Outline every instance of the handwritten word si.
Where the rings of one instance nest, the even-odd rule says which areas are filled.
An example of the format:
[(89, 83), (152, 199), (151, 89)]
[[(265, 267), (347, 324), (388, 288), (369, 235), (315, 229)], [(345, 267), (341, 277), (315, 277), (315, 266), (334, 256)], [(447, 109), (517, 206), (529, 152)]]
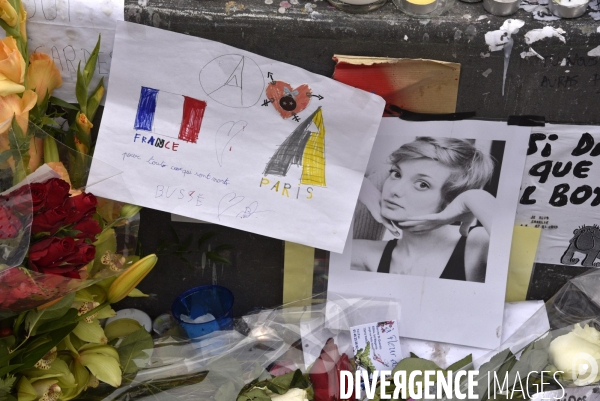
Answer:
[[(277, 181), (274, 185), (270, 187), (271, 191), (275, 190), (275, 193), (279, 193), (280, 188), (281, 190), (281, 195), (284, 197), (290, 198), (290, 191), (292, 188), (292, 184), (284, 182), (283, 185), (281, 181)], [(308, 199), (313, 199), (313, 187), (307, 187), (301, 192), (308, 194), (305, 198)], [(268, 188), (270, 185), (270, 181), (267, 177), (262, 177), (260, 183), (260, 187), (264, 187)], [(299, 195), (301, 191), (301, 187), (299, 186), (297, 187), (295, 199), (299, 199)]]
[(135, 143), (147, 144), (154, 147), (158, 148), (162, 148), (174, 151), (177, 151), (179, 144), (175, 142), (168, 141), (161, 138), (152, 136), (147, 137), (136, 133), (133, 141)]

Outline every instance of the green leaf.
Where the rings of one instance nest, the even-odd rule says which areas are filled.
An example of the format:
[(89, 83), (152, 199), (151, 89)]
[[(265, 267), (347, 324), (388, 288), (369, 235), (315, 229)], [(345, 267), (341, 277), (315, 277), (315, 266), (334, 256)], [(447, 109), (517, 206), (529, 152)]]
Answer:
[(19, 364), (14, 364), (12, 365), (11, 365), (0, 367), (0, 378), (4, 377), (6, 375), (16, 369), (23, 365)]
[(85, 80), (85, 85), (87, 89), (93, 77), (94, 71), (96, 67), (97, 62), (100, 48), (101, 38), (99, 34), (99, 36), (96, 45), (90, 56), (87, 61), (83, 73), (83, 77)]
[(25, 133), (17, 122), (16, 118), (13, 117), (13, 118), (11, 122), (11, 127), (14, 132), (15, 135), (15, 139), (19, 142), (15, 143), (18, 147), (19, 148), (21, 148), (24, 144), (23, 138), (25, 137)]
[(188, 251), (191, 245), (193, 239), (193, 235), (191, 234), (185, 238), (180, 244), (178, 248), (179, 248), (180, 251)]
[(448, 371), (452, 371), (454, 372), (462, 368), (463, 368), (472, 363), (472, 356), (470, 353), (469, 355), (456, 362), (449, 366), (446, 370)]
[(495, 372), (497, 377), (501, 380), (507, 376), (507, 374), (516, 362), (514, 355), (509, 349), (505, 349), (495, 355), (487, 362), (481, 365), (479, 369), (479, 374), (476, 380), (478, 384), (475, 388), (475, 393), (479, 400), (485, 399), (488, 391), (487, 383), (488, 373), (491, 377)]
[(50, 341), (32, 350), (22, 357), (21, 361), (22, 365), (15, 371), (18, 372), (33, 367), (37, 362), (68, 335), (73, 331), (77, 324), (78, 323), (74, 323), (60, 328), (45, 334), (49, 337)]
[(9, 395), (12, 389), (12, 388), (16, 381), (16, 377), (12, 377), (4, 378), (0, 377), (0, 399), (3, 399)]
[(210, 232), (203, 234), (200, 238), (198, 242), (198, 247), (201, 248), (202, 248), (204, 242), (211, 238), (215, 236), (217, 234), (214, 232)]
[(153, 347), (153, 341), (151, 336), (144, 328), (140, 328), (123, 339), (117, 350), (119, 354), (119, 360), (125, 374), (137, 372), (142, 367), (137, 364), (144, 365), (149, 361)]
[(179, 236), (176, 231), (173, 227), (174, 226), (170, 226), (170, 229), (171, 233), (175, 239), (175, 240), (176, 243), (180, 243), (180, 239)]
[(20, 33), (19, 32), (16, 28), (12, 27), (6, 23), (6, 22), (1, 19), (0, 20), (0, 27), (2, 27), (6, 33), (6, 36), (12, 36), (16, 39), (21, 37)]
[(53, 96), (49, 97), (49, 102), (65, 109), (79, 111), (81, 110), (75, 105), (71, 104)]
[(0, 165), (4, 164), (7, 161), (13, 156), (13, 151), (9, 149), (10, 150), (6, 150), (0, 153)]
[(25, 329), (32, 335), (36, 335), (36, 328), (43, 323), (48, 321), (62, 318), (71, 307), (75, 298), (75, 293), (65, 295), (59, 302), (43, 310), (32, 310), (26, 315), (25, 322)]
[(230, 265), (231, 263), (230, 261), (217, 253), (216, 252), (208, 251), (206, 254), (208, 259), (213, 260), (211, 261), (223, 263)]
[(104, 77), (101, 77), (100, 81), (92, 93), (88, 100), (87, 107), (88, 117), (91, 121), (94, 119), (97, 109), (101, 102), (102, 96), (99, 96), (99, 91), (104, 90)]
[(78, 318), (78, 310), (71, 308), (61, 318), (54, 320), (45, 322), (38, 327), (36, 331), (36, 335), (40, 335), (42, 334), (51, 332), (57, 329), (69, 326), (75, 323), (76, 325)]
[(85, 79), (81, 70), (80, 66), (81, 62), (79, 62), (78, 67), (77, 73), (76, 88), (76, 97), (82, 113), (86, 115), (87, 107), (87, 95), (88, 87), (85, 82)]

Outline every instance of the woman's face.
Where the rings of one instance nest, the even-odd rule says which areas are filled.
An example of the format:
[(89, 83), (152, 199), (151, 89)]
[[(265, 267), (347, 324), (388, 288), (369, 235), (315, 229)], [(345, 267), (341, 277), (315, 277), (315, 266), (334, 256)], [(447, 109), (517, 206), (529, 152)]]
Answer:
[(393, 221), (401, 221), (410, 217), (440, 212), (439, 208), (442, 202), (442, 188), (452, 173), (451, 169), (436, 161), (426, 158), (420, 158), (403, 161), (391, 167), (389, 175), (383, 186), (381, 202), (381, 213), (383, 217)]

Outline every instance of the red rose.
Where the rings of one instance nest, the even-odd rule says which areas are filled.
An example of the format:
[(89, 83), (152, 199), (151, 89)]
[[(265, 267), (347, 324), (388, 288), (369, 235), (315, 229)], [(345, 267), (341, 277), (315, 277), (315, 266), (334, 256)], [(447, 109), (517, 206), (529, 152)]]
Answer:
[(32, 183), (30, 186), (32, 205), (32, 212), (34, 213), (38, 212), (41, 208), (45, 206), (46, 202), (47, 194), (47, 188), (45, 184), (41, 183)]
[(76, 222), (86, 217), (90, 216), (94, 212), (97, 205), (97, 201), (96, 197), (92, 194), (88, 193), (83, 193), (73, 197), (68, 198), (65, 202), (64, 206), (68, 213), (68, 217), (65, 221), (67, 224)]
[(15, 216), (10, 209), (4, 206), (0, 206), (0, 239), (8, 239), (17, 237), (22, 227), (21, 221)]
[(50, 237), (34, 244), (30, 247), (29, 254), (29, 265), (32, 270), (40, 272), (45, 272), (44, 269), (48, 266), (58, 264), (64, 257), (69, 255), (75, 251), (75, 240), (70, 237), (60, 238), (54, 237)]
[(44, 211), (33, 216), (32, 229), (32, 233), (35, 235), (43, 232), (47, 232), (51, 235), (54, 235), (62, 226), (66, 225), (64, 221), (68, 218), (67, 211), (62, 207), (56, 207), (56, 208)]
[(43, 206), (45, 210), (53, 209), (59, 206), (63, 205), (64, 201), (68, 198), (70, 189), (70, 185), (65, 181), (61, 179), (57, 178), (53, 178), (44, 182), (43, 185), (45, 185), (47, 194), (46, 199), (45, 205)]
[(71, 254), (65, 257), (60, 263), (65, 263), (77, 265), (78, 268), (94, 260), (95, 256), (95, 246), (87, 244), (81, 241), (76, 241), (76, 250)]
[[(313, 365), (309, 373), (310, 381), (312, 382), (314, 391), (314, 401), (336, 401), (340, 400), (340, 383), (341, 371), (350, 371), (353, 375), (352, 367), (346, 354), (340, 355), (337, 346), (331, 337), (326, 343), (322, 350), (320, 355)], [(354, 391), (347, 400), (354, 400)]]
[(93, 243), (96, 239), (96, 237), (102, 230), (98, 222), (90, 217), (85, 219), (78, 222), (73, 228), (73, 230), (81, 231), (76, 236), (77, 239), (90, 239)]

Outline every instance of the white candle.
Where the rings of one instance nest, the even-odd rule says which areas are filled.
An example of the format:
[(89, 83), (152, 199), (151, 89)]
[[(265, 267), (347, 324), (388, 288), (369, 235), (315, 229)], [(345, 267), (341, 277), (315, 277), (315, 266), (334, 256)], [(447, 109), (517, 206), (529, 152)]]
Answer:
[(551, 12), (555, 15), (562, 18), (575, 18), (580, 16), (584, 14), (589, 4), (590, 0), (549, 0), (548, 6)]
[(499, 16), (507, 16), (513, 14), (519, 10), (520, 0), (484, 0), (483, 4), (485, 10), (494, 15)]

